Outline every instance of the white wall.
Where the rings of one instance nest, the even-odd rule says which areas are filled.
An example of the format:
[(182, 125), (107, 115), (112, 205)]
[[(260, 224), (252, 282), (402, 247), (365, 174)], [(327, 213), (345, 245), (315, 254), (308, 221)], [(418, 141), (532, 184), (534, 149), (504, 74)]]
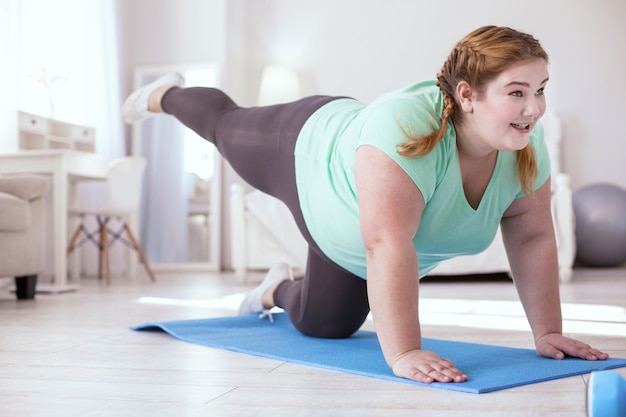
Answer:
[(564, 168), (571, 176), (574, 189), (595, 182), (611, 182), (626, 187), (626, 134), (620, 125), (626, 113), (626, 59), (623, 46), (626, 35), (626, 3), (622, 0), (517, 0), (513, 1), (481, 0), (418, 1), (414, 0), (263, 0), (230, 0), (228, 14), (229, 92), (247, 104), (254, 104), (262, 67), (273, 62), (299, 68), (305, 78), (305, 94), (349, 95), (368, 102), (383, 92), (420, 80), (433, 78), (456, 41), (474, 28), (487, 24), (506, 25), (535, 34), (551, 57), (551, 79), (546, 93), (550, 104), (556, 108), (562, 118), (565, 138), (563, 157)]
[(224, 30), (226, 23), (224, 0), (118, 0), (119, 13), (122, 32), (122, 44), (123, 56), (127, 70), (137, 66), (164, 65), (176, 63), (206, 63), (207, 61), (222, 60), (224, 56), (225, 43)]
[(226, 16), (225, 0), (117, 0), (119, 11), (122, 70), (124, 97), (132, 90), (133, 72), (135, 67), (156, 66), (164, 66), (180, 64), (204, 64), (224, 61), (226, 44), (225, 34)]

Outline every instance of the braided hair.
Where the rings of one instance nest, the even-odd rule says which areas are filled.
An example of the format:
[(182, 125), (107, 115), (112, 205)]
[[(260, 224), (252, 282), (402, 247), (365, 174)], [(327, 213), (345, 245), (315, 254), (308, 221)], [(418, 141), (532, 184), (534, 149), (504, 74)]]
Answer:
[[(480, 93), (484, 92), (487, 84), (512, 65), (521, 61), (536, 59), (542, 59), (548, 62), (548, 55), (533, 36), (507, 27), (485, 26), (475, 30), (459, 41), (451, 52), (437, 76), (436, 83), (443, 95), (444, 106), (441, 117), (441, 124), (434, 132), (422, 137), (414, 137), (407, 135), (409, 140), (399, 145), (398, 151), (402, 156), (417, 157), (431, 152), (446, 133), (449, 121), (461, 123), (462, 113), (456, 111), (458, 105), (454, 99), (456, 87), (463, 80)], [(521, 186), (525, 194), (532, 194), (537, 176), (537, 164), (532, 146), (528, 144), (525, 148), (517, 151), (517, 169)]]

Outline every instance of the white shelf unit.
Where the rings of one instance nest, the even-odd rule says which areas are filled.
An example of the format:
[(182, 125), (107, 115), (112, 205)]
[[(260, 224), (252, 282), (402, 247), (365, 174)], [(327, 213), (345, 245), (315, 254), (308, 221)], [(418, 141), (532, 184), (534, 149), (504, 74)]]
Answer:
[(46, 149), (62, 149), (78, 151), (91, 152), (95, 152), (95, 129), (88, 127), (78, 125), (64, 122), (20, 111), (18, 115), (19, 139), (19, 149), (23, 150)]

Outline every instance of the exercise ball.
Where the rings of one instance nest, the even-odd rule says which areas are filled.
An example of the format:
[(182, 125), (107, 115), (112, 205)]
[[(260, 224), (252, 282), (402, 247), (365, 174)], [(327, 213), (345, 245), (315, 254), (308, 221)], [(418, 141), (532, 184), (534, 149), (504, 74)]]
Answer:
[(594, 184), (584, 187), (573, 194), (573, 205), (575, 220), (575, 231), (577, 250), (576, 255), (578, 259), (589, 266), (608, 267), (620, 266), (626, 259), (626, 190), (618, 186), (610, 184)]

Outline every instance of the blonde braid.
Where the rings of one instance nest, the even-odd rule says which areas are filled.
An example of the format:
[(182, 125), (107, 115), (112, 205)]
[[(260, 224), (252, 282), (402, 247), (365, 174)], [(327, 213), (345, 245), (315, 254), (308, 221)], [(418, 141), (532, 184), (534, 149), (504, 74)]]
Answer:
[(403, 156), (410, 157), (416, 157), (425, 155), (431, 152), (446, 134), (448, 121), (451, 120), (455, 110), (455, 101), (447, 95), (444, 94), (443, 98), (444, 102), (444, 107), (442, 111), (441, 124), (437, 130), (423, 137), (415, 138), (407, 134), (409, 140), (400, 144), (398, 147), (398, 153)]
[(453, 98), (454, 94), (454, 88), (449, 81), (454, 78), (451, 75), (455, 73), (459, 61), (463, 62), (467, 59), (468, 51), (460, 42), (452, 51), (449, 55), (441, 70), (437, 75), (437, 79), (436, 84), (442, 92), (444, 105), (442, 110), (441, 123), (437, 130), (429, 134), (422, 137), (416, 137), (409, 134), (405, 131), (408, 141), (401, 143), (398, 147), (398, 151), (400, 155), (410, 157), (418, 157), (427, 154), (432, 151), (446, 134), (448, 121), (452, 120), (456, 109), (456, 103)]
[(534, 187), (538, 174), (538, 169), (534, 151), (530, 144), (524, 148), (516, 152), (517, 171), (523, 191), (525, 195), (530, 195), (534, 193)]

